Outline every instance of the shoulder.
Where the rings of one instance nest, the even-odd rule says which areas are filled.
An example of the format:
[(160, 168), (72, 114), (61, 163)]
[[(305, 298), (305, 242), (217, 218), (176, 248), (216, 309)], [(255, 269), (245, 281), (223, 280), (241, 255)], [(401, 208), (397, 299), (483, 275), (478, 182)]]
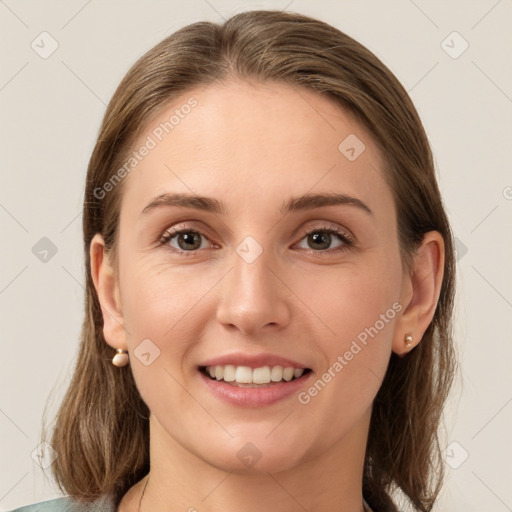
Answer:
[(101, 498), (91, 503), (81, 503), (69, 497), (62, 497), (55, 499), (41, 502), (25, 506), (15, 509), (9, 512), (115, 512), (116, 508), (111, 498), (107, 497)]

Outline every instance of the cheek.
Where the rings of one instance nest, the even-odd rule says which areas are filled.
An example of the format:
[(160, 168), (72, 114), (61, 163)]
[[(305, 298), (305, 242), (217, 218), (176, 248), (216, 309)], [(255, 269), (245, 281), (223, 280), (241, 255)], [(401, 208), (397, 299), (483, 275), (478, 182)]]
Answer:
[(202, 309), (197, 306), (198, 298), (205, 294), (204, 285), (199, 278), (190, 279), (182, 268), (173, 272), (141, 259), (131, 273), (127, 265), (124, 277), (123, 313), (128, 334), (128, 343), (132, 364), (132, 371), (139, 391), (144, 401), (155, 411), (177, 410), (187, 406), (187, 394), (183, 393), (179, 383), (184, 383), (184, 365), (189, 359), (188, 354), (200, 339), (194, 329), (203, 324), (198, 317)]
[(402, 306), (396, 304), (400, 294), (400, 265), (393, 259), (379, 258), (365, 258), (364, 262), (360, 261), (356, 264), (347, 265), (327, 272), (320, 271), (294, 279), (294, 293), (303, 300), (309, 311), (308, 315), (317, 327), (314, 329), (319, 333), (325, 333), (324, 340), (326, 352), (336, 356), (342, 351), (348, 350), (352, 340), (358, 340), (363, 343), (376, 339), (385, 352), (390, 349), (394, 320)]
[(196, 267), (192, 265), (177, 266), (173, 269), (163, 258), (144, 257), (132, 263), (128, 261), (125, 267), (125, 272), (121, 274), (123, 305), (123, 314), (128, 327), (147, 336), (152, 336), (161, 342), (170, 337), (177, 338), (173, 333), (179, 328), (181, 322), (185, 317), (195, 306), (207, 290), (207, 276), (199, 275)]
[[(200, 299), (206, 292), (207, 279), (200, 279), (191, 266), (170, 270), (168, 263), (164, 265), (150, 258), (142, 258), (132, 261), (126, 260), (120, 274), (123, 315), (128, 333), (128, 344), (130, 352), (134, 355), (133, 372), (142, 395), (147, 383), (161, 375), (164, 369), (177, 377), (183, 372), (183, 363), (187, 360), (187, 355), (200, 338), (194, 329), (204, 324), (198, 316), (202, 314)], [(137, 362), (138, 357), (147, 353), (151, 355), (142, 357)], [(146, 366), (145, 362), (152, 363)]]
[(343, 417), (362, 414), (370, 405), (378, 390), (384, 377), (391, 353), (395, 324), (402, 308), (399, 302), (401, 264), (392, 258), (387, 259), (382, 255), (373, 261), (369, 257), (365, 264), (342, 268), (327, 279), (318, 274), (315, 281), (302, 281), (299, 293), (306, 297), (308, 305), (318, 318), (314, 323), (323, 327), (316, 332), (327, 331), (327, 335), (318, 337), (319, 350), (327, 356), (312, 386), (303, 397), (302, 403), (315, 402), (323, 407), (331, 421), (342, 422)]
[[(341, 273), (330, 286), (320, 281), (321, 287), (310, 297), (315, 299), (318, 315), (334, 334), (317, 338), (319, 351), (326, 355), (325, 361), (308, 386), (297, 398), (305, 414), (312, 423), (311, 429), (321, 431), (328, 425), (335, 426), (318, 441), (324, 449), (341, 438), (370, 408), (385, 375), (391, 352), (395, 323), (402, 307), (394, 297), (399, 297), (398, 288), (399, 280), (395, 281), (396, 271), (389, 268), (386, 277), (379, 271), (366, 267)], [(323, 301), (320, 295), (320, 289), (324, 290)]]

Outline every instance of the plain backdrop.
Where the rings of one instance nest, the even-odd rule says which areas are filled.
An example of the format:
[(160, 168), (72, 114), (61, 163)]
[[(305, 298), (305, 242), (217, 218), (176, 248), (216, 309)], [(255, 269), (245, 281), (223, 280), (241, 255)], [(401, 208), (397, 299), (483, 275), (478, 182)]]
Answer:
[(451, 1), (403, 0), (270, 1), (248, 2), (231, 0), (149, 1), (91, 0), (49, 1), (0, 0), (0, 221), (1, 231), (0, 300), (0, 511), (58, 496), (52, 479), (45, 478), (37, 458), (43, 408), (51, 395), (49, 415), (54, 414), (69, 380), (76, 352), (83, 311), (83, 264), (81, 230), (81, 209), (86, 167), (106, 105), (123, 75), (137, 58), (162, 39), (184, 25), (201, 20), (221, 22), (237, 12), (261, 8), (282, 9), (307, 14), (329, 22), (367, 46), (394, 72), (409, 92), (424, 122), (435, 156), (439, 182), (458, 245), (458, 281), (455, 334), (462, 368), (447, 411), (445, 441), (448, 478), (437, 510), (456, 512), (504, 512), (512, 509), (512, 439), (512, 376), (512, 177), (511, 166), (512, 98), (512, 2), (508, 0)]

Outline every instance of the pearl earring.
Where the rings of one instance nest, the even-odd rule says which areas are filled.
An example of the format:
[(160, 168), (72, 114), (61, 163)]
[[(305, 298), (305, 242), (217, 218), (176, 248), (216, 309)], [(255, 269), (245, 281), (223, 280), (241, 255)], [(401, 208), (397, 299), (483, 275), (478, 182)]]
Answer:
[(405, 344), (407, 348), (410, 348), (412, 346), (413, 342), (413, 337), (410, 335), (406, 335), (405, 338)]
[(127, 365), (129, 361), (128, 352), (125, 350), (121, 349), (117, 349), (115, 354), (112, 360), (112, 364), (118, 367), (123, 367)]

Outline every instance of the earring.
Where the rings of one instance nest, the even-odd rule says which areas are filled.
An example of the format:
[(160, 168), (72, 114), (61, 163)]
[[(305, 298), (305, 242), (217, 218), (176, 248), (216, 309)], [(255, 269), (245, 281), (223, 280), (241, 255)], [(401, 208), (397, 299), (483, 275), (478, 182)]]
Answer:
[(118, 367), (123, 367), (127, 365), (129, 361), (128, 352), (125, 350), (121, 349), (117, 349), (115, 354), (112, 360), (112, 364)]
[(405, 339), (405, 344), (408, 349), (413, 345), (413, 337), (410, 335), (406, 335), (404, 339)]

